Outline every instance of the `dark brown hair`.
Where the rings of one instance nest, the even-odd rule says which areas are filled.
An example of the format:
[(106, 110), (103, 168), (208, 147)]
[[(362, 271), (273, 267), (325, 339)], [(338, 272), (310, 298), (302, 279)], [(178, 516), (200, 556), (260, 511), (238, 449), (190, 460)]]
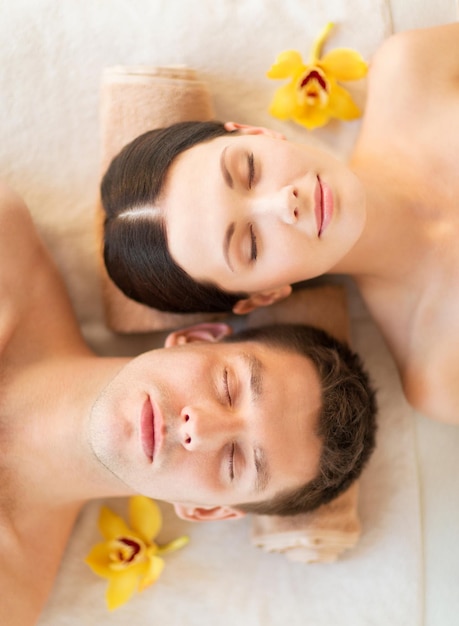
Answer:
[(185, 313), (202, 312), (230, 312), (236, 302), (247, 297), (246, 293), (227, 293), (211, 283), (197, 283), (174, 261), (169, 252), (164, 220), (155, 215), (155, 206), (158, 202), (171, 164), (178, 155), (195, 145), (229, 133), (220, 122), (181, 122), (165, 128), (149, 131), (138, 137), (122, 149), (112, 161), (101, 183), (101, 197), (106, 216), (104, 223), (104, 260), (109, 275), (116, 285), (130, 298), (160, 310)]

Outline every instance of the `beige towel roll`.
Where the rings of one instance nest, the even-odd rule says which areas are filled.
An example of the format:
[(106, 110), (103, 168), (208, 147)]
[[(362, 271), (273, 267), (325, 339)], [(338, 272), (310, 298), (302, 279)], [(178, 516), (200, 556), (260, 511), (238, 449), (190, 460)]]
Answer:
[[(214, 115), (210, 94), (205, 83), (197, 80), (194, 70), (183, 67), (115, 66), (106, 69), (102, 77), (100, 104), (101, 136), (101, 177), (106, 170), (113, 157), (130, 141), (147, 130), (166, 126), (178, 121), (207, 120), (212, 119)], [(119, 333), (146, 332), (174, 328), (198, 322), (220, 319), (222, 315), (184, 315), (164, 313), (140, 304), (126, 297), (109, 278), (103, 262), (101, 248), (101, 260), (102, 292), (106, 324), (110, 328)], [(97, 235), (102, 247), (102, 226), (104, 215), (99, 199), (96, 214)]]
[(289, 560), (310, 563), (320, 562), (325, 563), (336, 561), (342, 552), (354, 546), (358, 540), (361, 530), (361, 526), (357, 511), (358, 489), (358, 483), (354, 483), (348, 490), (329, 503), (312, 512), (289, 517), (253, 515), (252, 532), (252, 543), (268, 552), (283, 552)]

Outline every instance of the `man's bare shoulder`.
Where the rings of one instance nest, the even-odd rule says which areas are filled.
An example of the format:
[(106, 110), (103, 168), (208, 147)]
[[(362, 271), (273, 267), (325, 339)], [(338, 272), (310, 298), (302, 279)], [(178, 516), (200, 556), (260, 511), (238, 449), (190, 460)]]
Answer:
[(4, 269), (9, 270), (11, 265), (15, 266), (20, 265), (22, 260), (27, 261), (33, 253), (34, 255), (41, 245), (29, 211), (23, 199), (13, 190), (5, 184), (0, 182), (0, 257), (3, 261), (0, 266), (0, 272), (4, 274)]
[(34, 275), (37, 269), (46, 262), (41, 242), (33, 223), (28, 209), (22, 198), (8, 186), (0, 182), (0, 350), (20, 320), (22, 312), (33, 287)]
[(42, 244), (36, 231), (28, 209), (21, 197), (5, 184), (0, 183), (0, 294), (3, 298), (7, 297), (14, 285), (21, 281), (24, 286), (30, 274), (30, 269), (42, 255)]

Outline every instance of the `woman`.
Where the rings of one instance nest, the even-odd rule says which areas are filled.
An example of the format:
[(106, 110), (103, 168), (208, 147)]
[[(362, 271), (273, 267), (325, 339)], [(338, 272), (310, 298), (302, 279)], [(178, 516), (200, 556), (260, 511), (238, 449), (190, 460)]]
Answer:
[(132, 143), (114, 160), (101, 186), (106, 213), (105, 260), (111, 277), (130, 296), (158, 308), (182, 311), (231, 310), (240, 314), (288, 295), (293, 283), (329, 273), (353, 275), (371, 313), (379, 325), (396, 361), (408, 401), (424, 414), (449, 422), (459, 421), (459, 359), (453, 338), (459, 337), (459, 165), (459, 24), (397, 34), (385, 42), (374, 58), (370, 72), (365, 118), (348, 166), (316, 148), (290, 143), (269, 130), (232, 124), (188, 125), (147, 134)]

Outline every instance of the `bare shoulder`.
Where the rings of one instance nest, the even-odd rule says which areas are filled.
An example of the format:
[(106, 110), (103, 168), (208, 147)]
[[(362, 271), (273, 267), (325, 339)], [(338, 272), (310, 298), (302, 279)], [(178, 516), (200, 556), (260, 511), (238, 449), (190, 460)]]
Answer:
[(400, 32), (386, 39), (371, 60), (368, 78), (367, 100), (360, 134), (354, 150), (354, 158), (368, 161), (369, 155), (388, 156), (393, 160), (395, 156), (402, 162), (413, 153), (413, 145), (417, 147), (416, 156), (427, 146), (430, 156), (433, 148), (442, 154), (445, 142), (458, 134), (454, 132), (459, 118), (459, 22), (439, 27)]
[(40, 239), (36, 231), (28, 209), (21, 197), (5, 184), (0, 182), (0, 348), (20, 319), (20, 312), (30, 296), (35, 270), (46, 263), (46, 259)]
[(403, 375), (403, 385), (405, 394), (408, 401), (416, 410), (427, 417), (446, 423), (459, 425), (459, 351), (457, 347), (457, 342), (452, 341), (449, 346), (456, 344), (455, 350), (449, 349), (445, 355), (444, 347), (440, 350), (434, 350), (420, 358), (413, 359)]
[(41, 248), (41, 243), (26, 205), (22, 198), (6, 184), (0, 182), (0, 279), (10, 272), (10, 269), (18, 271), (22, 263), (26, 261)]
[[(398, 80), (398, 89), (404, 92), (412, 92), (418, 89), (422, 91), (424, 98), (428, 98), (440, 89), (459, 86), (459, 22), (436, 27), (412, 30), (397, 33), (386, 39), (376, 53), (372, 61), (372, 71), (379, 79)], [(386, 94), (386, 105), (388, 94), (391, 99), (397, 93)]]

